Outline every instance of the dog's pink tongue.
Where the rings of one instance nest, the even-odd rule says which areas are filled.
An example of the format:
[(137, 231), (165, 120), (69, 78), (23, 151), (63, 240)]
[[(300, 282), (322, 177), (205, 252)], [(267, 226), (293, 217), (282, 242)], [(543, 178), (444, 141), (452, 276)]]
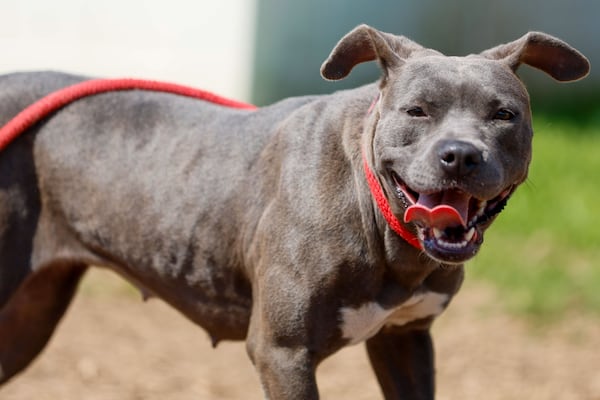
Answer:
[(404, 218), (404, 222), (420, 222), (427, 226), (442, 229), (453, 226), (462, 226), (466, 227), (466, 222), (468, 218), (469, 202), (470, 196), (458, 190), (450, 190), (429, 195), (421, 194), (416, 204), (411, 206), (405, 211)]

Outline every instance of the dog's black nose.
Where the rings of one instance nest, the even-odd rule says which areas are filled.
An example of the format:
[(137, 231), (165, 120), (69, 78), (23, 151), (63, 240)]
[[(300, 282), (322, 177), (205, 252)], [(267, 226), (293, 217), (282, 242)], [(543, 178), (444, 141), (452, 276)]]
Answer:
[(477, 168), (483, 162), (483, 156), (481, 151), (474, 145), (467, 142), (456, 140), (445, 140), (438, 143), (437, 150), (438, 159), (443, 170), (448, 174), (459, 177), (467, 175)]

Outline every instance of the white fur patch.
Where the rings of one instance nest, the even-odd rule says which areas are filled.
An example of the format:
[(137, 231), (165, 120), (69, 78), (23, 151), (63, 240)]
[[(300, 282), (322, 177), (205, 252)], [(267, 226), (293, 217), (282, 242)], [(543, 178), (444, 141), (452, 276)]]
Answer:
[(444, 310), (444, 305), (448, 299), (448, 295), (431, 291), (416, 294), (395, 308), (385, 309), (378, 303), (374, 302), (367, 303), (357, 308), (342, 308), (340, 311), (342, 319), (342, 323), (341, 327), (344, 339), (349, 339), (349, 344), (352, 345), (359, 343), (373, 336), (385, 325), (403, 325), (415, 320), (438, 315)]

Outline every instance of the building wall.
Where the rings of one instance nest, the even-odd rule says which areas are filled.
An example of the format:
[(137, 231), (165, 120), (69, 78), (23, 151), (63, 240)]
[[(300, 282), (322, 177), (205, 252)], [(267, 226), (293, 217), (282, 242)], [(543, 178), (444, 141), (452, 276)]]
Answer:
[[(379, 0), (375, 1), (321, 0), (258, 0), (258, 7), (253, 94), (254, 101), (259, 104), (266, 104), (286, 96), (310, 93), (321, 93), (356, 85), (376, 79), (379, 74), (375, 66), (362, 66), (352, 73), (348, 82), (325, 83), (319, 76), (319, 67), (339, 38), (359, 23), (367, 23), (382, 30), (407, 36), (428, 47), (436, 48), (449, 55), (463, 55), (477, 52), (501, 43), (513, 40), (530, 30), (541, 30), (566, 40), (586, 54), (594, 65), (596, 60), (600, 61), (600, 41), (596, 39), (600, 29), (600, 2), (593, 0), (499, 0), (492, 2), (476, 0)], [(599, 80), (592, 72), (590, 78), (564, 89), (542, 74), (533, 73), (525, 66), (522, 70), (524, 80), (539, 97), (550, 101), (587, 99), (596, 96)]]
[(1, 23), (0, 28), (0, 73), (24, 70), (57, 69), (86, 75), (120, 77), (125, 76), (169, 80), (215, 91), (221, 94), (247, 100), (249, 96), (253, 50), (255, 0), (230, 0), (208, 1), (182, 0), (147, 0), (143, 1), (107, 0), (92, 2), (77, 0), (3, 0), (0, 4)]

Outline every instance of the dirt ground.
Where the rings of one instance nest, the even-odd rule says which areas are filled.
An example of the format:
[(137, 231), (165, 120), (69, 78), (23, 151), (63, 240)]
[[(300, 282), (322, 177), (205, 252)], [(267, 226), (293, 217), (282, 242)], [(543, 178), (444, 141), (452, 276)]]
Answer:
[[(144, 303), (117, 279), (107, 272), (92, 272), (86, 279), (80, 293), (48, 347), (27, 371), (0, 390), (0, 400), (106, 400), (261, 399), (260, 386), (241, 343), (222, 343), (213, 350), (206, 334), (156, 298)], [(494, 303), (491, 291), (480, 285), (468, 283), (434, 327), (437, 355), (438, 381), (438, 400), (558, 399), (562, 400), (581, 399), (600, 400), (600, 321), (571, 316), (562, 324), (535, 330), (527, 322), (502, 313)], [(376, 399), (381, 397), (362, 345), (348, 348), (329, 359), (319, 368), (318, 379), (323, 399)]]

